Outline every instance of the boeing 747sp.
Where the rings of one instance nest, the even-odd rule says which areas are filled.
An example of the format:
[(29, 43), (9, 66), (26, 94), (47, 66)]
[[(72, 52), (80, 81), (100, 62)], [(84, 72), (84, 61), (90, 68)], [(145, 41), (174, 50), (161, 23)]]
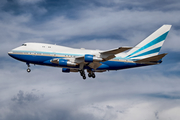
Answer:
[[(97, 50), (77, 49), (56, 45), (40, 43), (25, 43), (21, 46), (14, 49), (7, 53), (11, 56), (16, 59), (26, 63), (28, 67), (27, 72), (31, 72), (30, 65), (30, 64), (43, 65), (56, 67), (60, 67), (62, 68), (62, 72), (68, 73), (73, 72), (79, 72), (83, 79), (86, 79), (85, 71), (86, 69), (88, 73), (88, 77), (96, 78), (95, 77), (95, 72), (103, 72), (111, 70), (119, 70), (129, 68), (144, 66), (160, 64), (162, 62), (162, 58), (168, 53), (159, 54), (159, 52), (171, 27), (171, 25), (164, 25), (161, 27), (141, 42), (134, 47), (121, 47), (110, 50), (104, 51)], [(124, 52), (128, 50), (130, 51), (126, 52)]]

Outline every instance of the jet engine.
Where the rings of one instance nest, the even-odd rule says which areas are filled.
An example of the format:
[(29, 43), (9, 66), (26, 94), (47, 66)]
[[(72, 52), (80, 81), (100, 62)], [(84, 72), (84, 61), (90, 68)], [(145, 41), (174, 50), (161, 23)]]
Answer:
[(70, 71), (70, 69), (66, 68), (62, 68), (62, 72), (69, 73)]
[(95, 57), (94, 55), (86, 54), (84, 57), (84, 61), (87, 62), (95, 62), (93, 61), (99, 62), (103, 60), (102, 58)]
[(55, 59), (51, 60), (52, 63), (59, 64), (61, 66), (72, 66), (72, 67), (77, 65), (77, 64), (69, 61), (65, 59)]
[(78, 72), (78, 70), (77, 69), (73, 69), (69, 68), (71, 69), (67, 68), (62, 68), (62, 72), (68, 73), (71, 72)]

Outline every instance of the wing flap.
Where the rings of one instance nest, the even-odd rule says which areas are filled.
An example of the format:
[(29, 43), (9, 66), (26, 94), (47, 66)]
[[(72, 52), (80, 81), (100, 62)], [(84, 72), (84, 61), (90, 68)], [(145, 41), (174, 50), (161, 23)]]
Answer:
[(99, 62), (93, 62), (88, 65), (89, 67), (94, 69), (95, 71), (99, 66), (103, 65)]

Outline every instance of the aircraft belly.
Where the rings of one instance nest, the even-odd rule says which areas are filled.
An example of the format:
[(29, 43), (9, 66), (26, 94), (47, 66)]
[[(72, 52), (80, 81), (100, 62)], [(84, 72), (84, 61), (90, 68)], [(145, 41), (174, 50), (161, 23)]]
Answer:
[(48, 60), (52, 59), (52, 57), (50, 56), (43, 56), (29, 55), (15, 54), (11, 54), (10, 56), (18, 60), (31, 63), (41, 63)]
[(112, 70), (124, 69), (133, 67), (137, 67), (137, 64), (135, 63), (130, 62), (126, 62), (112, 61), (107, 61), (102, 64), (104, 64), (110, 67), (107, 69)]
[[(60, 67), (75, 68), (79, 68), (79, 66), (72, 67), (68, 66), (60, 66), (57, 64), (52, 63), (50, 60), (52, 60), (54, 58), (61, 58), (61, 57), (45, 56), (35, 55), (31, 55), (15, 54), (10, 54), (10, 56), (16, 59), (21, 61), (30, 63), (35, 64), (43, 65), (54, 66)], [(96, 69), (99, 70), (116, 70), (130, 68), (135, 67), (144, 66), (146, 65), (140, 64), (129, 62), (113, 61), (106, 61), (104, 62), (100, 62), (103, 64)], [(93, 69), (88, 66), (84, 66), (84, 69)]]

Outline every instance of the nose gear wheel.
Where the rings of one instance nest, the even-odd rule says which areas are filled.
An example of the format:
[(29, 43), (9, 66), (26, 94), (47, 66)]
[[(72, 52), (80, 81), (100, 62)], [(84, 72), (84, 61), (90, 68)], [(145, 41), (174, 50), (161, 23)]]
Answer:
[(29, 67), (27, 70), (28, 73), (32, 71), (31, 70)]
[(32, 71), (31, 70), (30, 67), (29, 69), (30, 65), (29, 63), (26, 63), (28, 67), (27, 71), (28, 73)]

